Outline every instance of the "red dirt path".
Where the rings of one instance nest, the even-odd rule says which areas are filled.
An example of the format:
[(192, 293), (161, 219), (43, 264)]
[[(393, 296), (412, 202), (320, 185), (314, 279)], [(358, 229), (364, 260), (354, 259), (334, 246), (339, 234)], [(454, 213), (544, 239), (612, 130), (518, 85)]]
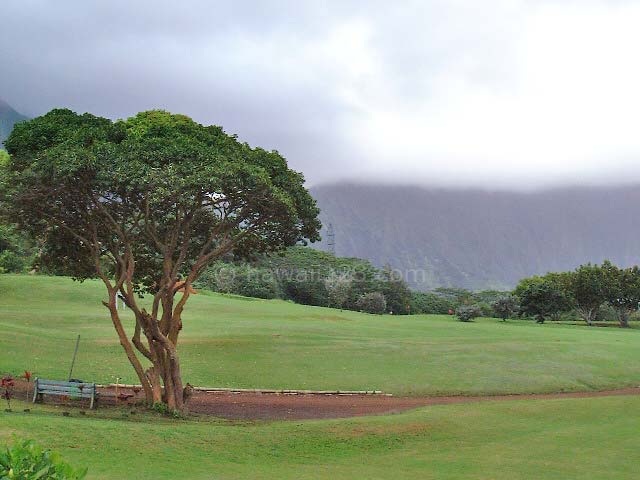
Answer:
[(636, 395), (640, 394), (640, 387), (614, 390), (597, 392), (581, 392), (542, 394), (486, 396), (467, 397), (463, 396), (425, 397), (399, 397), (371, 395), (297, 395), (256, 394), (240, 393), (219, 393), (197, 392), (189, 401), (189, 410), (194, 413), (205, 414), (232, 419), (263, 419), (267, 420), (339, 418), (368, 415), (375, 415), (396, 413), (424, 406), (489, 401), (571, 398), (586, 398), (607, 396)]
[[(400, 397), (381, 395), (297, 394), (209, 392), (196, 390), (188, 401), (188, 408), (191, 413), (207, 415), (230, 419), (255, 420), (283, 420), (339, 418), (396, 413), (425, 406), (491, 401), (602, 397), (609, 396), (640, 395), (640, 387), (632, 387), (622, 389), (592, 392), (481, 396)], [(126, 405), (142, 399), (141, 391), (135, 397), (122, 398), (116, 401), (114, 388), (100, 388), (99, 407), (117, 404)], [(16, 390), (24, 392), (28, 388), (25, 382), (16, 382)], [(120, 387), (119, 393), (132, 394), (131, 390)], [(58, 403), (59, 398), (55, 397), (46, 401)]]

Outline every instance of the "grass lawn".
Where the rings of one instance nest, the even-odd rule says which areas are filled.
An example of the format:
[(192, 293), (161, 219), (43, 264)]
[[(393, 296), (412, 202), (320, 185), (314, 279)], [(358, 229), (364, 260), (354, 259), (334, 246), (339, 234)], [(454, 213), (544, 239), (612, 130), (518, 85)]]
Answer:
[(65, 419), (55, 407), (37, 406), (31, 414), (21, 413), (23, 405), (15, 404), (13, 413), (0, 412), (0, 444), (10, 442), (12, 437), (37, 439), (40, 444), (58, 450), (72, 465), (89, 467), (89, 479), (160, 479), (164, 478), (213, 479), (302, 479), (331, 478), (335, 480), (356, 478), (483, 479), (620, 479), (637, 477), (637, 453), (640, 448), (640, 417), (632, 412), (640, 410), (640, 397), (609, 397), (605, 398), (493, 402), (429, 407), (398, 415), (329, 421), (254, 423), (235, 423), (212, 420), (171, 420), (148, 414), (138, 414), (125, 419), (116, 410), (99, 410), (82, 417), (75, 412)]
[[(397, 394), (420, 395), (542, 392), (601, 389), (640, 385), (640, 331), (596, 328), (514, 321), (505, 324), (493, 318), (465, 324), (446, 316), (376, 316), (294, 304), (282, 301), (265, 301), (203, 293), (191, 298), (184, 316), (184, 328), (179, 344), (184, 380), (196, 385), (246, 387), (320, 389), (379, 389)], [(126, 383), (136, 380), (115, 335), (106, 310), (100, 303), (104, 296), (104, 287), (98, 282), (76, 283), (60, 277), (0, 275), (0, 371), (16, 374), (29, 370), (40, 376), (62, 379), (67, 376), (76, 335), (80, 334), (82, 339), (74, 377), (89, 381), (110, 382), (119, 377)], [(127, 322), (131, 327), (132, 317), (127, 314)]]

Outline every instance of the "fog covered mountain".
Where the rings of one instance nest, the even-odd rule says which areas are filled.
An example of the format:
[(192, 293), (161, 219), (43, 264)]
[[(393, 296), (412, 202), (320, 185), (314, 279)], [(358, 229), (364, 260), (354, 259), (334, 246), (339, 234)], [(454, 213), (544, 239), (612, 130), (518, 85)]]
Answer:
[(315, 187), (311, 190), (321, 209), (321, 218), (325, 226), (322, 242), (315, 247), (327, 250), (327, 225), (332, 223), (335, 234), (336, 255), (367, 258), (379, 267), (388, 264), (401, 270), (412, 270), (408, 279), (413, 287), (424, 290), (442, 286), (457, 286), (476, 289), (513, 287), (520, 278), (534, 274), (572, 269), (584, 262), (600, 262), (606, 258), (624, 266), (640, 263), (640, 187), (590, 188), (568, 188), (531, 193), (491, 192), (475, 190), (433, 189), (407, 186), (336, 184)]
[(1, 99), (0, 100), (0, 148), (2, 148), (2, 144), (11, 132), (15, 123), (29, 119), (17, 112), (8, 104)]

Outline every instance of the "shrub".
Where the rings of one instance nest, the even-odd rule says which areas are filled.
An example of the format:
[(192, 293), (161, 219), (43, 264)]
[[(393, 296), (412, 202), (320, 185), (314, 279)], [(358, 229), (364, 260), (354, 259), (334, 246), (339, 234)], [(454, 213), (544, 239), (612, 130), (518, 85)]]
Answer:
[(481, 308), (477, 305), (462, 305), (456, 310), (456, 314), (459, 320), (463, 322), (471, 322), (475, 318), (482, 316)]
[(25, 270), (26, 266), (26, 260), (15, 252), (8, 250), (6, 250), (0, 253), (0, 273), (19, 273)]
[(507, 318), (511, 318), (517, 310), (518, 306), (516, 297), (509, 295), (503, 295), (496, 299), (492, 304), (493, 311), (496, 317), (500, 318), (505, 322)]
[(367, 313), (376, 314), (381, 314), (385, 312), (387, 307), (386, 300), (383, 294), (379, 292), (370, 292), (372, 293), (367, 293), (359, 297), (357, 304), (358, 308), (362, 311)]
[(437, 294), (429, 292), (412, 292), (411, 303), (411, 312), (415, 314), (448, 314), (449, 310), (455, 310), (456, 306), (455, 302), (449, 299)]
[(494, 311), (490, 304), (485, 302), (481, 302), (477, 304), (477, 306), (480, 310), (481, 315), (479, 316), (485, 317), (489, 317), (493, 316)]
[(4, 451), (0, 451), (0, 479), (31, 480), (78, 480), (86, 477), (86, 470), (76, 470), (62, 460), (57, 453), (42, 448), (28, 440), (17, 443), (11, 447), (7, 447)]

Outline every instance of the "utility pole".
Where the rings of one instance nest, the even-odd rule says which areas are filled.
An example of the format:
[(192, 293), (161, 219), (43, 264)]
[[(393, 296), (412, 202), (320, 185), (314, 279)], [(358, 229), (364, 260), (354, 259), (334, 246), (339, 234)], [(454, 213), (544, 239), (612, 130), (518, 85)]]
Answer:
[(327, 239), (328, 251), (334, 255), (334, 257), (336, 253), (335, 242), (335, 235), (333, 227), (334, 226), (330, 223), (329, 222), (327, 234)]

